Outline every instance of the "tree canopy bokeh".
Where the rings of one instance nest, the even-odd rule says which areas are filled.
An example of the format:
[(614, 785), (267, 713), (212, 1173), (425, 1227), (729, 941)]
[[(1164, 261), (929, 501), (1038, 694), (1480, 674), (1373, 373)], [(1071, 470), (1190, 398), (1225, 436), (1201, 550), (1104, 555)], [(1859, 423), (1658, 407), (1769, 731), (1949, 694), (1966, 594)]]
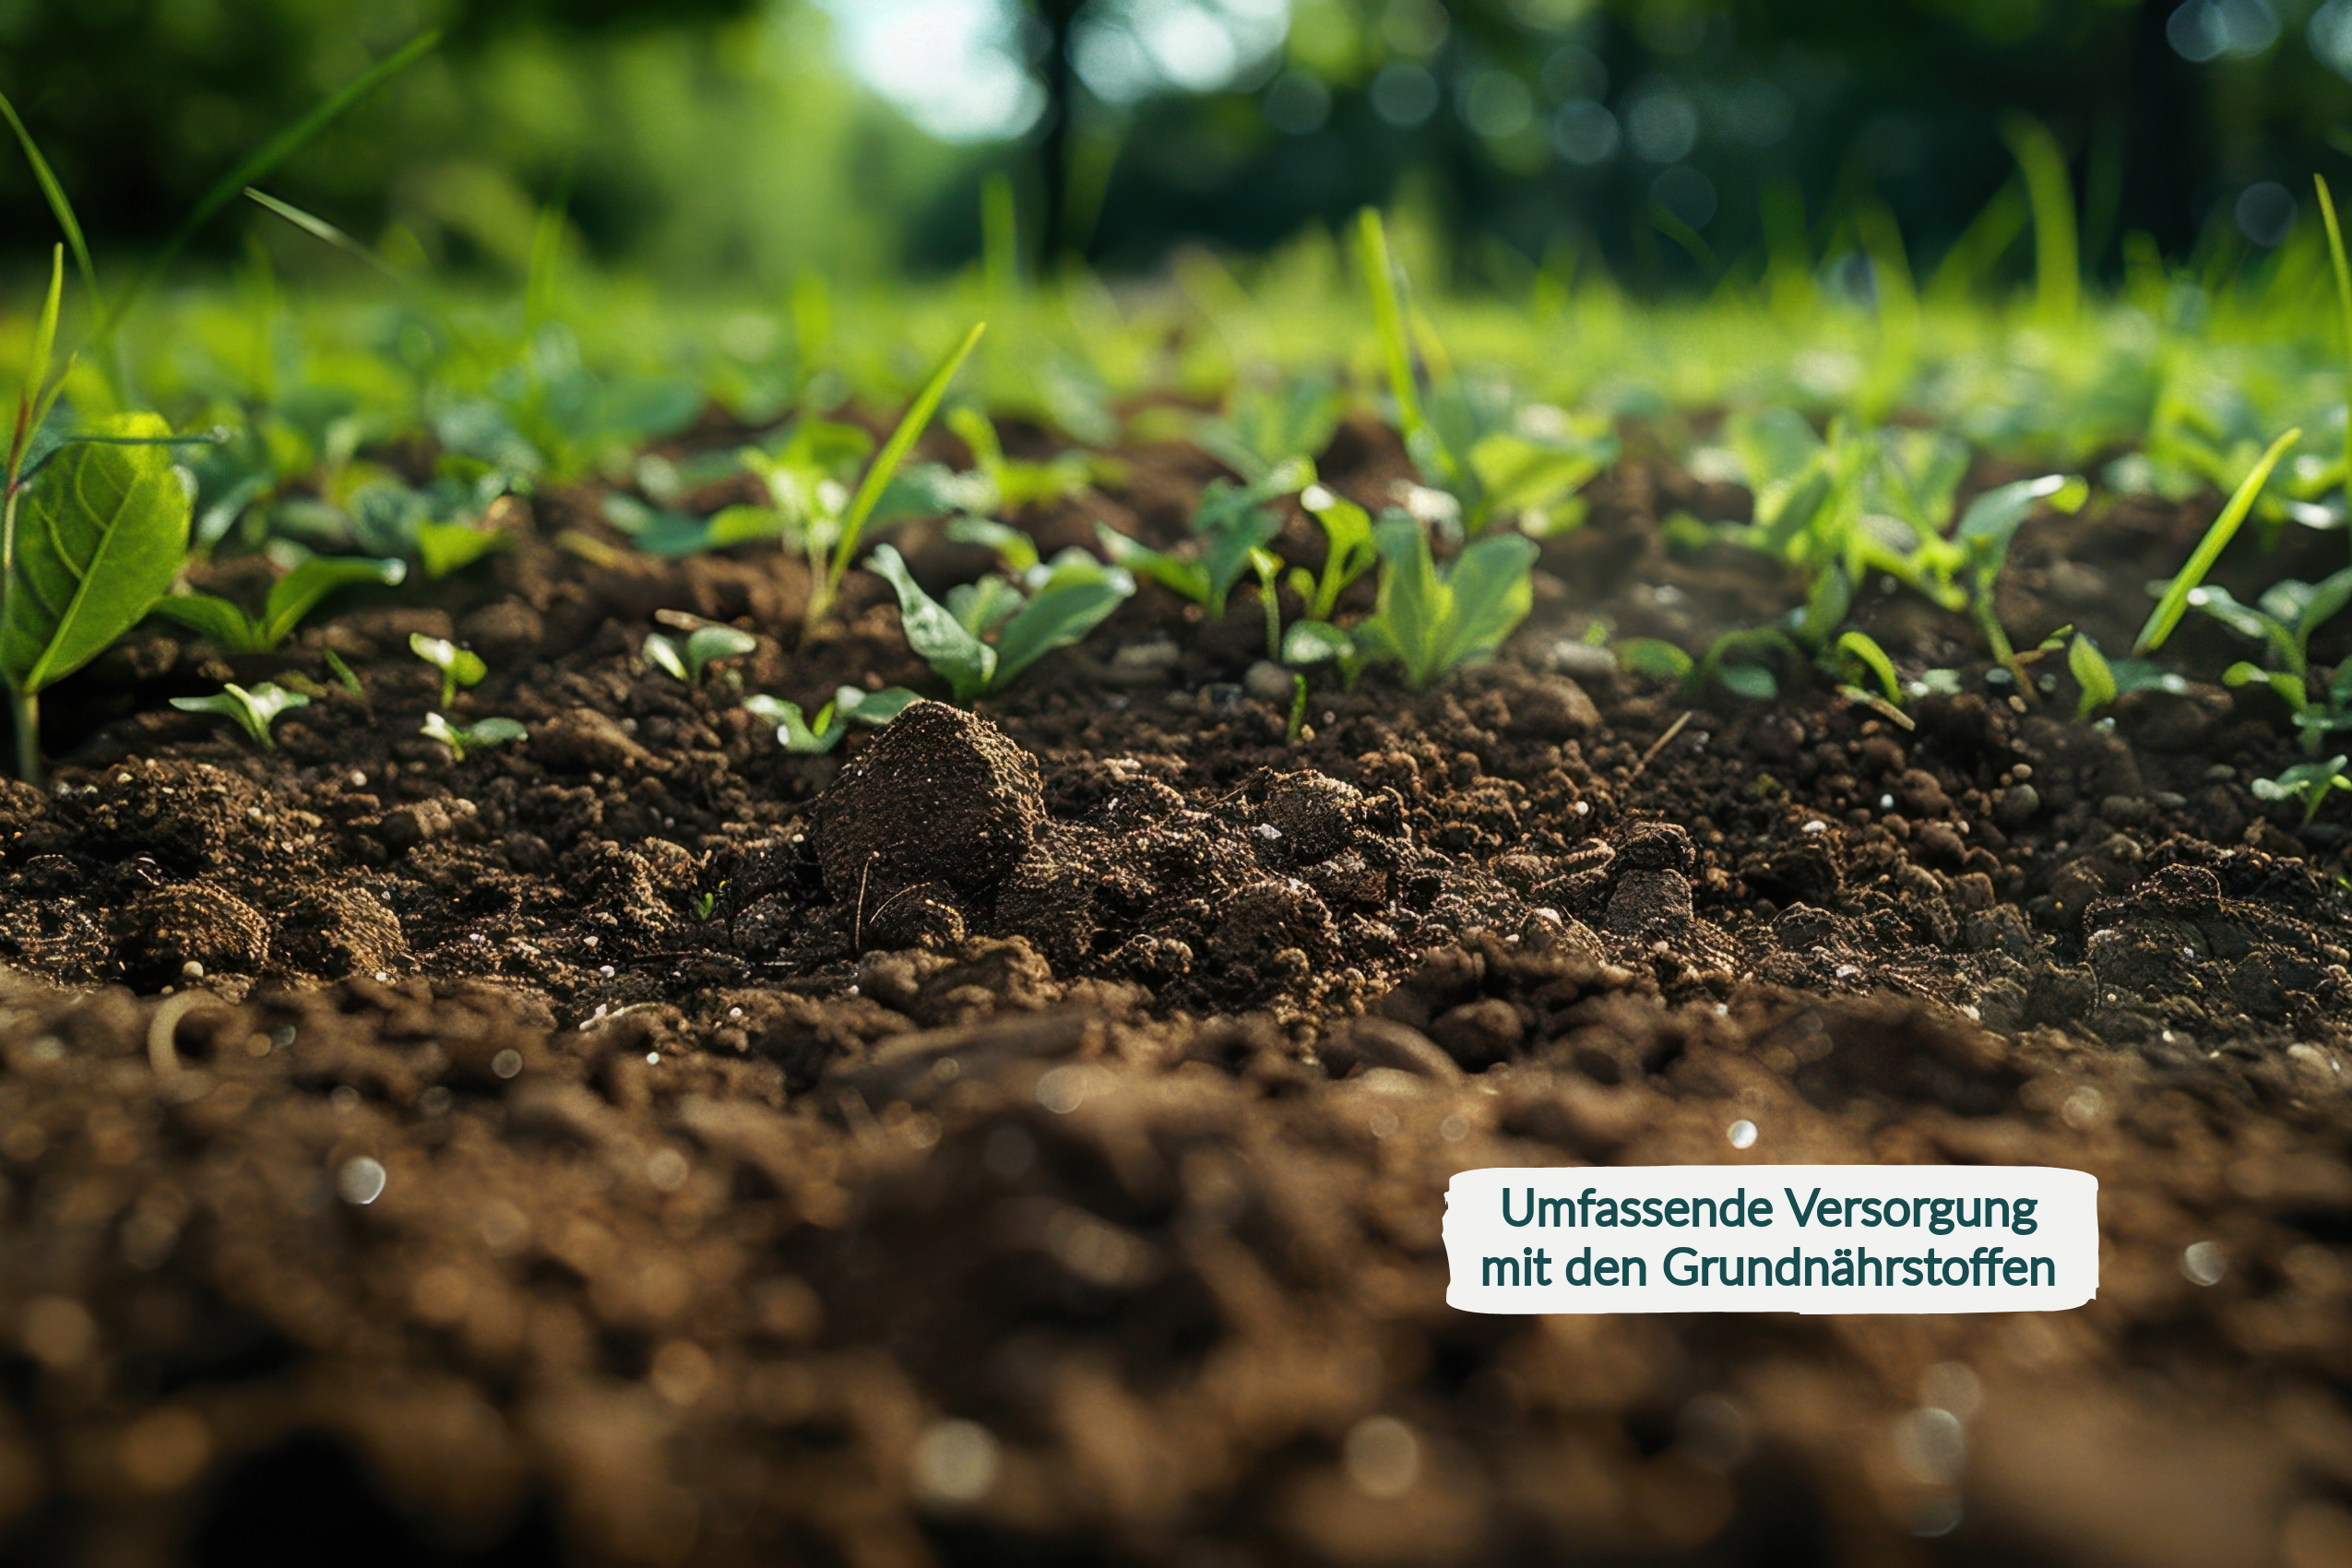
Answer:
[[(1945, 253), (2017, 177), (2011, 142), (2021, 113), (2053, 131), (2077, 193), (2086, 266), (2113, 269), (2134, 231), (2172, 255), (2261, 250), (2308, 216), (2310, 172), (2340, 172), (2352, 141), (2352, 0), (401, 0), (359, 7), (327, 0), (0, 0), (0, 77), (103, 246), (151, 246), (235, 158), (424, 27), (447, 29), (442, 47), (373, 96), (274, 178), (279, 193), (410, 255), (456, 267), (520, 267), (537, 207), (560, 196), (582, 241), (601, 260), (675, 278), (961, 265), (980, 246), (980, 184), (994, 172), (1012, 175), (1035, 261), (1078, 255), (1109, 270), (1148, 270), (1183, 242), (1261, 249), (1367, 202), (1402, 199), (1427, 211), (1472, 274), (1595, 262), (1636, 283), (1696, 285), (1800, 241), (1815, 255), (1859, 212), (1889, 212), (1921, 262)], [(20, 256), (53, 232), (36, 187), (14, 150), (0, 164), (0, 236)], [(203, 237), (213, 255), (235, 248), (233, 220)], [(1994, 241), (2010, 216), (1997, 204), (1977, 232)]]

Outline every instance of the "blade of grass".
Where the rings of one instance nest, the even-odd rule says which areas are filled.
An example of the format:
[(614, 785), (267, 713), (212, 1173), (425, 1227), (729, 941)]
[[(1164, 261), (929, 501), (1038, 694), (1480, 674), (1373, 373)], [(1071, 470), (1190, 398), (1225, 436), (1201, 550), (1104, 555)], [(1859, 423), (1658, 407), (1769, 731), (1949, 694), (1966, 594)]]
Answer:
[(344, 252), (406, 290), (415, 288), (415, 281), (381, 259), (372, 250), (332, 223), (257, 189), (249, 186), (242, 193), (255, 203), (331, 246)]
[(903, 460), (931, 420), (954, 378), (986, 330), (985, 322), (975, 325), (959, 345), (936, 368), (868, 469), (846, 513), (829, 572), (831, 581), (837, 583), (854, 557), (861, 530)]
[(239, 195), (301, 149), (338, 118), (384, 83), (436, 46), (442, 36), (438, 29), (420, 32), (399, 49), (362, 74), (242, 160), (208, 191), (130, 287), (108, 309), (92, 340), (95, 345), (110, 341), (133, 306), (150, 291), (201, 227)]
[(1391, 390), (1398, 408), (1401, 433), (1408, 442), (1426, 422), (1416, 386), (1404, 315), (1396, 290), (1394, 266), (1382, 219), (1377, 209), (1367, 207), (1359, 217), (1364, 271)]
[(2347, 414), (2345, 436), (2346, 485), (2352, 492), (2352, 266), (2347, 266), (2346, 254), (2331, 191), (2323, 177), (2315, 173), (2314, 180), (2327, 239), (2337, 295), (2340, 319), (2346, 336)]
[(2280, 458), (2302, 436), (2299, 429), (2292, 429), (2275, 440), (2234, 493), (2179, 574), (2172, 579), (2134, 642), (2132, 656), (2138, 658), (2161, 647), (2184, 615), (2192, 591), (2200, 584), (2239, 528)]
[(2078, 314), (2081, 283), (2075, 212), (2064, 157), (2054, 135), (2043, 122), (2020, 113), (2005, 120), (2002, 132), (2023, 172), (2031, 208), (2035, 241), (2037, 304), (2046, 325), (2071, 325)]
[(59, 181), (6, 94), (0, 94), (0, 115), (4, 115), (18, 138), (42, 190), (74, 255), (85, 287), (94, 302), (100, 297), (93, 263), (77, 217)]

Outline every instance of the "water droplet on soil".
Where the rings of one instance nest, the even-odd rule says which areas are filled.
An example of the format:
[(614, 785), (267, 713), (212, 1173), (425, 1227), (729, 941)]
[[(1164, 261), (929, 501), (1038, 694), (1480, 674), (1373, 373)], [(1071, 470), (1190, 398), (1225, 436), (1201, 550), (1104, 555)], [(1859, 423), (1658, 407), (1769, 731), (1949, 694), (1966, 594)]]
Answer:
[(1753, 1122), (1744, 1118), (1732, 1123), (1727, 1132), (1728, 1140), (1733, 1148), (1743, 1150), (1752, 1146), (1758, 1141), (1759, 1130)]

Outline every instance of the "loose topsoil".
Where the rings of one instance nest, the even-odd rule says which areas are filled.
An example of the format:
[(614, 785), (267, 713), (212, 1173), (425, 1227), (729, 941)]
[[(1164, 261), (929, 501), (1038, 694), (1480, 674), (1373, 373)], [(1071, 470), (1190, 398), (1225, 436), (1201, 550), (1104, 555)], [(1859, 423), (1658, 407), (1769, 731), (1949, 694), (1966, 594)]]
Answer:
[[(2296, 758), (2268, 698), (2201, 683), (2127, 697), (2108, 728), (2073, 721), (2071, 697), (1992, 687), (1966, 624), (1871, 585), (1862, 623), (1902, 660), (1965, 668), (1971, 694), (1911, 703), (1912, 729), (1802, 683), (1776, 705), (1706, 702), (1613, 672), (1584, 628), (1703, 641), (1800, 601), (1793, 577), (1735, 549), (1669, 555), (1658, 515), (1740, 516), (1745, 494), (1693, 481), (1635, 433), (1583, 529), (1545, 546), (1535, 613), (1496, 662), (1417, 695), (1376, 671), (1351, 692), (1318, 683), (1294, 744), (1250, 596), (1218, 626), (1153, 588), (975, 716), (927, 704), (826, 758), (786, 754), (738, 694), (821, 701), (841, 682), (933, 690), (879, 584), (854, 577), (839, 622), (802, 642), (803, 569), (770, 548), (669, 564), (630, 553), (585, 491), (542, 493), (508, 550), (463, 578), (343, 611), (254, 660), (143, 633), (51, 699), (53, 783), (0, 795), (0, 1549), (23, 1563), (1506, 1563), (1567, 1561), (2303, 1564), (2352, 1561), (2352, 980), (2342, 831), (2257, 800), (2249, 785)], [(2053, 1164), (2098, 1176), (2104, 1241), (2097, 1302), (2063, 1315), (1476, 1317), (1446, 1308), (1440, 1224), (1448, 1176), (1472, 1166), (1799, 1161)], [(2002, 601), (2021, 647), (2062, 620), (2121, 645), (2211, 512), (2121, 499), (2026, 526)], [(1126, 483), (1021, 518), (1049, 551), (1111, 526), (1170, 543), (1215, 463), (1173, 445), (1130, 451)], [(522, 719), (530, 739), (459, 760), (417, 732), (436, 677), (405, 651), (411, 631), (467, 640), (492, 666), (456, 714)], [(733, 622), (762, 641), (695, 690), (635, 659), (658, 610)], [(264, 751), (163, 697), (290, 675), (324, 683)], [(1384, 432), (1349, 425), (1322, 465), (1337, 489), (1385, 505), (1406, 464)], [(916, 526), (899, 540), (934, 589), (978, 574), (985, 560)], [(2216, 672), (2236, 651), (2192, 625), (2174, 644), (2185, 670)], [(2250, 591), (2299, 563), (2246, 555), (2222, 579)], [(1320, 540), (1294, 513), (1277, 548), (1313, 565)], [(327, 681), (327, 648), (359, 672), (364, 702)]]

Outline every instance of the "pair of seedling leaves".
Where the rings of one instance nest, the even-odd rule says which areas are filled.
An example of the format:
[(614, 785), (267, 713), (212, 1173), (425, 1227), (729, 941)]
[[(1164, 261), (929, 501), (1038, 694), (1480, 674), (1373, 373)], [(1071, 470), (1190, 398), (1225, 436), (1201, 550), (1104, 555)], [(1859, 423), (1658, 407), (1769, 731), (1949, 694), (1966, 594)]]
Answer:
[[(1305, 617), (1288, 627), (1278, 642), (1283, 661), (1296, 666), (1335, 661), (1349, 683), (1372, 661), (1399, 662), (1410, 685), (1420, 690), (1462, 664), (1491, 655), (1532, 607), (1531, 570), (1538, 548), (1524, 535), (1499, 533), (1472, 540), (1449, 565), (1436, 564), (1424, 526), (1404, 511), (1393, 508), (1375, 522), (1364, 509), (1316, 482), (1313, 462), (1297, 456), (1267, 467), (1243, 486), (1213, 481), (1193, 523), (1202, 543), (1196, 555), (1156, 552), (1099, 524), (1097, 533), (1111, 560), (1221, 615), (1229, 595), (1245, 572), (1254, 571), (1270, 605), (1281, 564), (1265, 547), (1281, 527), (1266, 503), (1293, 493), (1324, 529), (1328, 548), (1320, 576), (1293, 567), (1288, 584), (1307, 609)], [(1377, 563), (1385, 563), (1374, 613), (1348, 631), (1331, 623), (1341, 593)]]

